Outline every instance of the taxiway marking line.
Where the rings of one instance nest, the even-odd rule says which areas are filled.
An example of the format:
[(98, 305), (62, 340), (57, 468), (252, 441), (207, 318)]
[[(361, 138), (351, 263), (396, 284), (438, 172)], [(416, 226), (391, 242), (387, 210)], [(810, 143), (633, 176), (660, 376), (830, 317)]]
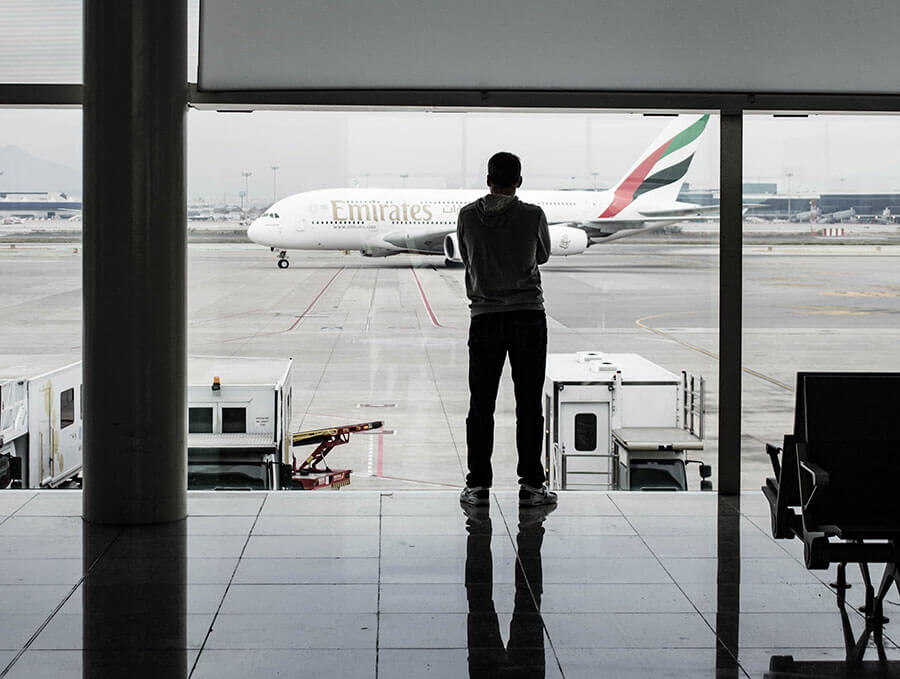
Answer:
[(340, 267), (334, 274), (316, 296), (308, 306), (288, 329), (280, 332), (289, 332), (293, 330), (314, 307), (340, 273), (342, 273), (346, 267)]
[(384, 434), (379, 432), (378, 437), (378, 444), (377, 461), (376, 476), (382, 479), (383, 475), (383, 463), (384, 441)]
[(438, 321), (429, 303), (422, 285), (413, 267), (409, 267), (414, 277), (418, 287), (422, 301), (423, 301), (424, 305), (434, 327), (442, 328), (443, 327)]
[(221, 342), (230, 342), (255, 339), (260, 337), (264, 337), (287, 333), (293, 330), (313, 308), (337, 277), (347, 267), (341, 267), (334, 274), (300, 316), (298, 316), (292, 325), (285, 329), (266, 332), (262, 332), (252, 335), (222, 339)]
[[(665, 314), (658, 314), (644, 317), (635, 321), (636, 325), (642, 328), (660, 336), (673, 341), (685, 347), (703, 354), (717, 361), (719, 360), (719, 356), (715, 353), (685, 341), (671, 334), (644, 323), (649, 319), (662, 317), (672, 315), (665, 312)], [(791, 392), (795, 391), (793, 387), (778, 380), (750, 368), (742, 366), (742, 371), (750, 375)]]

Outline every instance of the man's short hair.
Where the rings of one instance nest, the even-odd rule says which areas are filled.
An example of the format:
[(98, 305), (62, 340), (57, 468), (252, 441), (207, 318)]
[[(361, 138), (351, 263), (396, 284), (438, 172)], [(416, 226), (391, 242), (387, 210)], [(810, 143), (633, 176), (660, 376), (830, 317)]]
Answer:
[(521, 163), (519, 158), (514, 154), (507, 152), (498, 152), (491, 157), (488, 163), (488, 181), (490, 185), (500, 188), (507, 188), (516, 184), (521, 175)]

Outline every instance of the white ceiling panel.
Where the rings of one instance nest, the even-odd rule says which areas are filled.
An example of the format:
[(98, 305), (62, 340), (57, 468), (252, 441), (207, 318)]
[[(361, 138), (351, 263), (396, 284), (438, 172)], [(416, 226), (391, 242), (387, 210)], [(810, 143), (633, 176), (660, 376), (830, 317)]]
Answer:
[(900, 92), (900, 2), (894, 0), (571, 0), (560, 2), (537, 0), (202, 0), (200, 86), (205, 89), (561, 89), (648, 91), (846, 93), (890, 94)]

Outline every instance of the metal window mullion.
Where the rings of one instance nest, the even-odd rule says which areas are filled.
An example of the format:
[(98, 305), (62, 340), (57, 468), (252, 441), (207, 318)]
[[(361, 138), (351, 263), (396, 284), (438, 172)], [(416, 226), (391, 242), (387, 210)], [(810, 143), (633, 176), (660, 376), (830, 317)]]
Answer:
[(718, 483), (720, 495), (735, 495), (740, 492), (741, 478), (741, 430), (742, 278), (742, 110), (721, 110), (720, 121), (720, 194), (719, 337), (719, 442)]

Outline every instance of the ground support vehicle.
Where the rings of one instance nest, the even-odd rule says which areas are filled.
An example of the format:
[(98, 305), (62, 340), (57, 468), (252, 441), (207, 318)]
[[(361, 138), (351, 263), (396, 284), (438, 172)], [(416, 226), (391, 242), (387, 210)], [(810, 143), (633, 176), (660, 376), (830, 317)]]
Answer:
[(548, 355), (544, 391), (545, 442), (544, 446), (545, 464), (551, 487), (559, 489), (656, 490), (688, 490), (686, 466), (692, 462), (700, 463), (701, 489), (709, 489), (710, 467), (687, 456), (703, 449), (703, 379), (684, 372), (679, 376), (637, 354), (584, 351), (576, 353)]
[(79, 484), (83, 457), (83, 419), (82, 412), (83, 396), (81, 363), (77, 362), (61, 368), (32, 377), (20, 376), (0, 379), (0, 487), (29, 488), (56, 487)]

